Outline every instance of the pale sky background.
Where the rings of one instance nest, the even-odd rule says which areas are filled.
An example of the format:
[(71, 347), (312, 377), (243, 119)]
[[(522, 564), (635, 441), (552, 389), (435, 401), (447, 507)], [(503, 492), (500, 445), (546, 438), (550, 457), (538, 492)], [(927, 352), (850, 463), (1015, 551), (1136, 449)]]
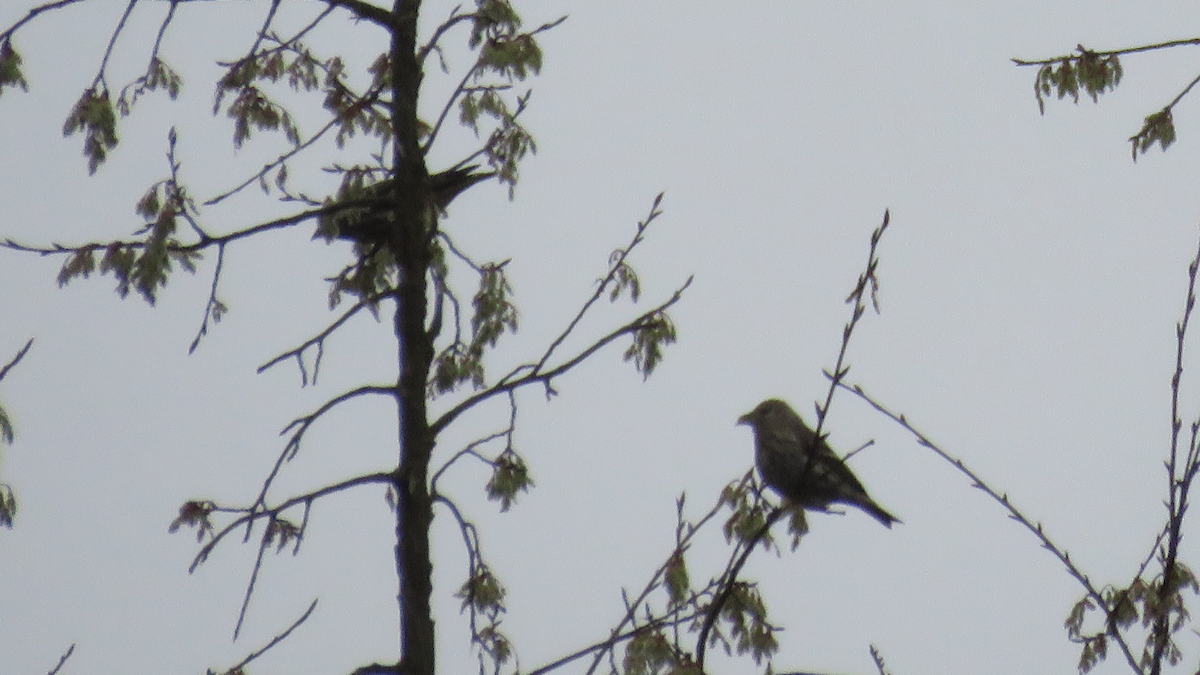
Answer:
[[(1099, 104), (1051, 101), (1039, 118), (1028, 70), (1009, 61), (1197, 36), (1200, 8), (1189, 2), (560, 2), (525, 0), (517, 6), (530, 26), (568, 14), (570, 20), (541, 39), (547, 58), (526, 119), (539, 141), (512, 202), (492, 183), (455, 202), (448, 226), (478, 259), (506, 259), (523, 316), (520, 334), (504, 339), (490, 372), (535, 355), (566, 324), (661, 189), (665, 212), (633, 259), (651, 307), (694, 273), (697, 280), (673, 313), (680, 340), (646, 384), (612, 347), (560, 382), (551, 405), (533, 388), (522, 395), (517, 441), (538, 485), (505, 515), (483, 497), (484, 469), (465, 463), (445, 483), (480, 526), (486, 554), (509, 590), (506, 627), (525, 671), (601, 639), (622, 614), (621, 587), (637, 592), (671, 549), (675, 499), (683, 491), (696, 518), (753, 462), (751, 433), (733, 422), (765, 397), (785, 397), (811, 421), (813, 399), (823, 398), (849, 308), (842, 304), (865, 260), (868, 235), (889, 207), (893, 224), (881, 246), (882, 316), (867, 315), (850, 350), (851, 376), (1037, 518), (1098, 585), (1127, 583), (1162, 521), (1174, 337), (1200, 218), (1200, 101), (1190, 97), (1175, 109), (1179, 143), (1131, 163), (1126, 139), (1200, 71), (1197, 48), (1125, 58), (1125, 82)], [(379, 489), (318, 503), (301, 556), (269, 557), (241, 641), (229, 642), (256, 547), (230, 541), (190, 577), (195, 537), (165, 532), (180, 503), (194, 497), (246, 504), (281, 447), (278, 430), (351, 385), (388, 381), (394, 370), (388, 327), (363, 318), (328, 344), (320, 386), (301, 389), (295, 368), (254, 369), (328, 323), (325, 281), (349, 258), (346, 248), (309, 241), (311, 225), (233, 246), (220, 289), (232, 311), (190, 358), (185, 351), (200, 324), (215, 259), (210, 255), (196, 276), (174, 275), (157, 308), (115, 297), (108, 277), (55, 287), (60, 260), (0, 251), (0, 363), (35, 336), (35, 348), (0, 387), (19, 438), (1, 451), (0, 478), (18, 492), (16, 529), (0, 531), (0, 672), (46, 673), (70, 643), (79, 645), (64, 673), (197, 673), (230, 667), (321, 598), (316, 616), (254, 667), (253, 673), (339, 673), (394, 656), (396, 614), (391, 519)], [(1061, 625), (1082, 590), (1038, 542), (957, 472), (859, 401), (839, 394), (827, 425), (842, 452), (874, 439), (852, 466), (876, 499), (905, 522), (889, 532), (861, 513), (811, 517), (812, 531), (796, 553), (754, 555), (747, 572), (761, 581), (782, 644), (775, 671), (873, 673), (868, 645), (879, 646), (893, 673), (1073, 673), (1078, 656)], [(95, 2), (46, 15), (17, 34), (32, 90), (0, 97), (0, 235), (38, 244), (126, 237), (139, 226), (131, 205), (165, 171), (166, 129), (178, 125), (184, 177), (202, 198), (229, 188), (279, 150), (281, 139), (263, 135), (234, 155), (227, 120), (210, 116), (215, 63), (242, 55), (268, 3), (194, 3), (182, 6), (162, 54), (186, 79), (179, 102), (152, 96), (121, 124), (123, 144), (91, 180), (77, 138), (61, 139), (61, 120), (95, 74), (104, 44), (126, 3)], [(381, 400), (348, 406), (319, 424), (274, 491), (277, 497), (394, 463), (393, 410)], [(435, 533), (440, 672), (477, 672), (456, 598), (466, 565), (456, 525), (440, 510)], [(135, 77), (166, 3), (143, 3), (113, 64), (114, 87)], [(361, 67), (375, 58), (382, 34), (337, 18), (319, 45)], [(221, 233), (291, 209), (254, 193), (201, 215), (210, 230)], [(689, 558), (694, 580), (718, 573), (728, 553), (716, 527)], [(494, 428), (500, 408), (470, 416), (438, 446), (439, 458)], [(581, 330), (596, 337), (641, 309), (605, 305)], [(430, 160), (435, 169), (453, 163), (473, 139), (457, 128)], [(712, 673), (761, 673), (748, 659), (710, 662)], [(25, 0), (0, 5), (0, 25), (9, 25), (35, 3)], [(292, 167), (293, 185), (316, 191), (330, 180)], [(1184, 422), (1197, 405), (1197, 373), (1189, 371)], [(1188, 673), (1195, 669), (1200, 642), (1183, 634)], [(426, 2), (428, 24), (454, 4)], [(1116, 653), (1100, 673), (1128, 672)], [(293, 26), (321, 5), (300, 2)], [(1184, 540), (1186, 560), (1197, 557), (1195, 536)]]

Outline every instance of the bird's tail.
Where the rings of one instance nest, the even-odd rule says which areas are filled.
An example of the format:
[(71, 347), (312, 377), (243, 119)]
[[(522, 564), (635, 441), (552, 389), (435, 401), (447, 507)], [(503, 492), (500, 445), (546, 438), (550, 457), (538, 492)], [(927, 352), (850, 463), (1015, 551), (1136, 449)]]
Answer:
[(882, 508), (868, 498), (859, 505), (866, 512), (882, 524), (890, 529), (893, 523), (902, 523), (899, 519)]

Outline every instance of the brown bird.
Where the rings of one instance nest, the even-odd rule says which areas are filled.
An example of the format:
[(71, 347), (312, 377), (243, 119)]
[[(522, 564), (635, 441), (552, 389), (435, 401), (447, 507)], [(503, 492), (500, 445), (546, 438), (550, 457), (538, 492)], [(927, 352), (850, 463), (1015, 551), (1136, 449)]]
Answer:
[[(376, 244), (386, 240), (391, 233), (392, 219), (385, 206), (366, 205), (362, 207), (348, 208), (320, 217), (316, 236), (323, 236), (328, 240), (335, 238), (352, 240), (365, 244)], [(442, 213), (456, 197), (474, 185), (496, 175), (495, 171), (479, 171), (479, 165), (473, 164), (444, 171), (428, 176), (433, 202)], [(344, 199), (367, 200), (385, 200), (390, 194), (392, 180), (388, 179), (354, 189), (347, 193), (345, 186), (338, 197), (338, 202)]]
[(889, 528), (899, 520), (873, 501), (847, 465), (832, 450), (823, 437), (819, 438), (783, 400), (769, 399), (739, 418), (737, 423), (751, 426), (755, 436), (755, 457), (758, 470), (764, 482), (787, 500), (807, 508), (823, 510), (831, 503), (840, 503), (858, 507)]

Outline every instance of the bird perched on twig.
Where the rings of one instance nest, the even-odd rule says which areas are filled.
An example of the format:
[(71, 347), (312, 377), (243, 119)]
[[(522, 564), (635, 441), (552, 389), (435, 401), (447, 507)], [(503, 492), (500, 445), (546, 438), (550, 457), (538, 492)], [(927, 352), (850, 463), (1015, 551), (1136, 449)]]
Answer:
[(899, 520), (873, 501), (847, 465), (832, 450), (823, 437), (819, 437), (807, 427), (799, 415), (782, 400), (769, 399), (739, 418), (737, 424), (749, 425), (754, 432), (756, 465), (764, 482), (787, 500), (806, 508), (824, 510), (830, 503), (840, 503), (858, 507), (889, 528)]
[[(384, 202), (389, 196), (393, 182), (389, 179), (363, 186), (361, 182), (344, 184), (334, 204), (349, 200), (379, 200), (382, 205), (376, 206), (369, 203), (361, 207), (356, 206), (320, 216), (317, 234), (331, 240), (335, 238), (356, 241), (366, 244), (378, 243), (386, 240), (391, 232), (392, 220)], [(429, 176), (429, 183), (434, 205), (443, 213), (455, 198), (474, 185), (496, 175), (496, 171), (479, 171), (479, 164), (453, 168)]]

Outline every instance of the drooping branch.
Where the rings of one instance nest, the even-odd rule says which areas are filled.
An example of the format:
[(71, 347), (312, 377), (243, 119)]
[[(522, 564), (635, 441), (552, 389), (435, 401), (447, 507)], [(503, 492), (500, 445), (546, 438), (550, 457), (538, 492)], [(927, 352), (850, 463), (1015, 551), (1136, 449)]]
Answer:
[(1108, 614), (1106, 622), (1107, 634), (1116, 641), (1130, 666), (1137, 672), (1142, 672), (1135, 657), (1108, 610), (1109, 604), (1084, 572), (1077, 567), (1066, 550), (1055, 544), (1045, 532), (1042, 523), (1032, 521), (1011, 502), (1007, 495), (994, 489), (960, 459), (953, 457), (909, 423), (905, 415), (893, 412), (866, 393), (861, 386), (838, 383), (840, 387), (854, 394), (873, 408), (898, 424), (914, 436), (918, 444), (929, 449), (970, 479), (972, 486), (982, 491), (1002, 506), (1009, 517), (1022, 525), (1036, 537), (1042, 546), (1056, 557), (1068, 572), (1083, 588), (1088, 597)]

